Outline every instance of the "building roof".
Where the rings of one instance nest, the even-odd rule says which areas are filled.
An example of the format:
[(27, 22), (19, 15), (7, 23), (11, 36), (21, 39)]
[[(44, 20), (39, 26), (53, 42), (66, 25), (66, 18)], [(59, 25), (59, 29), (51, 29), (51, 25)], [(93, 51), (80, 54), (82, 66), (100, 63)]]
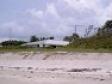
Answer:
[(43, 44), (48, 45), (52, 45), (61, 46), (65, 46), (69, 44), (70, 43), (66, 41), (62, 41), (50, 40), (42, 40), (44, 41), (32, 42), (26, 43), (21, 46), (34, 45)]
[(66, 41), (62, 41), (50, 40), (46, 40), (45, 39), (44, 44), (51, 45), (57, 45), (64, 46), (69, 44), (70, 43)]

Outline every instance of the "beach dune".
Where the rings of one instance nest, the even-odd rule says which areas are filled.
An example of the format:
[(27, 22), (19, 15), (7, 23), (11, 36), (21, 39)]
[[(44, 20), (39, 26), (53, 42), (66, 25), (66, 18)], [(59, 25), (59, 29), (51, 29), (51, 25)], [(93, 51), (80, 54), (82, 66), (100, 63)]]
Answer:
[(47, 53), (49, 52), (36, 52), (38, 53), (30, 52), (19, 52), (17, 53), (0, 53), (0, 84), (112, 84), (112, 54), (110, 53), (83, 53), (57, 52)]

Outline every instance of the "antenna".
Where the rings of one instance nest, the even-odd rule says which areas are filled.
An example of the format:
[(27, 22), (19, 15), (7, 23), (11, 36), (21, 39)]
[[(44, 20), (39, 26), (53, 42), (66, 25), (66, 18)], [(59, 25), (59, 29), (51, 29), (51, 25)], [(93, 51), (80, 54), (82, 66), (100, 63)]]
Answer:
[(77, 25), (75, 25), (75, 35), (77, 32)]
[(68, 25), (70, 26), (74, 28), (75, 28), (75, 35), (77, 32), (77, 26), (79, 25)]
[(89, 25), (88, 28), (85, 29), (85, 37), (88, 37), (90, 33), (91, 33), (94, 28), (94, 25)]

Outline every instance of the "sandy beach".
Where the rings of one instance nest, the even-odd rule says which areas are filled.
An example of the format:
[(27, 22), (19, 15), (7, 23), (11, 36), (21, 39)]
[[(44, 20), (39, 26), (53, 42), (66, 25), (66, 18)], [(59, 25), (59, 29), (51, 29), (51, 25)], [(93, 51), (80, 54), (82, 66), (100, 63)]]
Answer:
[(85, 53), (61, 52), (22, 52), (18, 52), (16, 53), (0, 53), (0, 84), (112, 84), (112, 54), (110, 53)]

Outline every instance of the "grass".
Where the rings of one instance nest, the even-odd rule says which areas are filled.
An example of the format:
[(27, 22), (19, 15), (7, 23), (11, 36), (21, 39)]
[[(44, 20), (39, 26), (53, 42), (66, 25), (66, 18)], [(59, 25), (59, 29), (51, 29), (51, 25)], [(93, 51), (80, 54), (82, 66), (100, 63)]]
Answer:
[(65, 47), (58, 47), (56, 48), (0, 48), (0, 52), (54, 52), (59, 51), (72, 52), (81, 52), (84, 53), (82, 52), (95, 53), (112, 53), (112, 49), (91, 49), (79, 48)]

